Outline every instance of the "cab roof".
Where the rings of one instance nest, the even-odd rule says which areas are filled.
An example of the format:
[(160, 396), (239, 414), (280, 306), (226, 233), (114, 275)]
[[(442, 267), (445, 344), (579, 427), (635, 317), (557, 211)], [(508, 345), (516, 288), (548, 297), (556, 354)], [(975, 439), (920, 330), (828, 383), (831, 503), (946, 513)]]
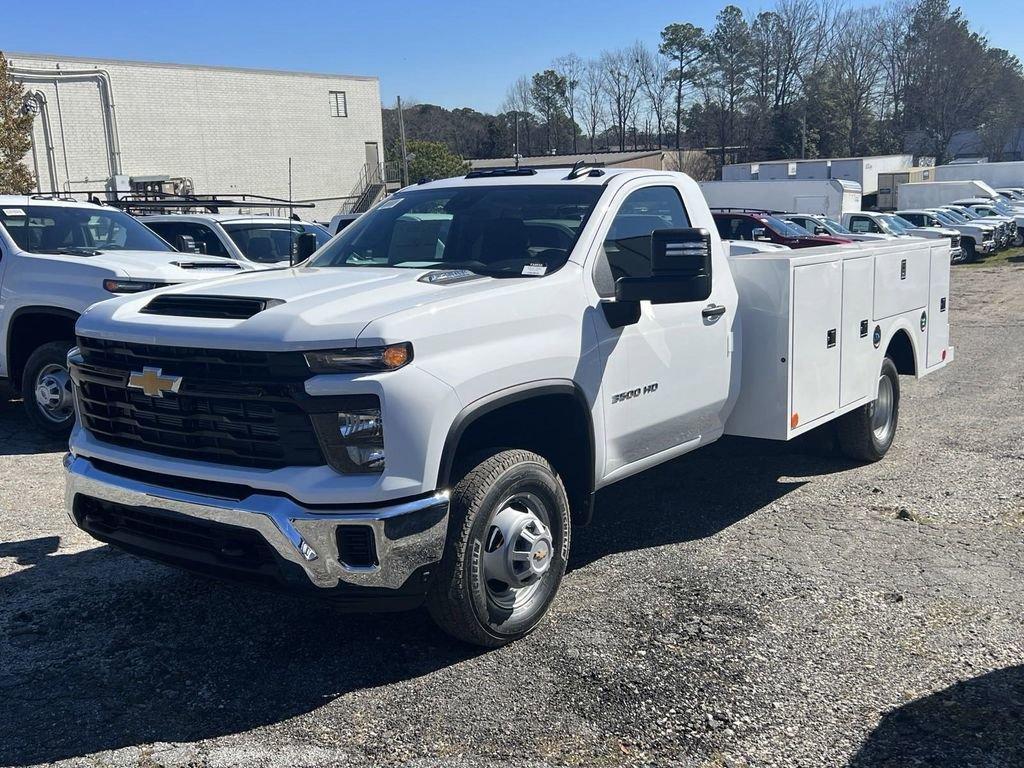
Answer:
[(14, 195), (6, 194), (0, 196), (0, 207), (11, 207), (44, 206), (90, 208), (98, 209), (103, 207), (90, 202), (86, 202), (63, 198), (56, 198), (45, 196), (23, 195)]
[(498, 169), (483, 169), (486, 173), (472, 172), (466, 175), (408, 185), (394, 194), (425, 189), (482, 186), (506, 186), (575, 185), (600, 186), (605, 185), (612, 179), (623, 181), (633, 178), (657, 176), (668, 178), (686, 177), (683, 173), (631, 168), (592, 168), (588, 170), (599, 173), (585, 173), (575, 178), (569, 178), (570, 170), (566, 168), (550, 169), (529, 169), (521, 168), (519, 174), (494, 172)]

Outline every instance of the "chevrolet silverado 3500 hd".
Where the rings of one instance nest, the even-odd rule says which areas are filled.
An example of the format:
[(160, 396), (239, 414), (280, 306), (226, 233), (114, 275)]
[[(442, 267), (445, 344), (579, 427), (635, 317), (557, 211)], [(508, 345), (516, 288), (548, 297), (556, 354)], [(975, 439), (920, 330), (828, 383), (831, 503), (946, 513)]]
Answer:
[(436, 621), (454, 636), (489, 647), (506, 643), (534, 629), (555, 597), (569, 557), (572, 526), (588, 522), (595, 490), (730, 434), (787, 440), (833, 420), (844, 452), (865, 462), (881, 459), (894, 441), (900, 406), (900, 374), (925, 376), (953, 360), (948, 334), (949, 241), (914, 239), (727, 255), (697, 184), (686, 175), (642, 170), (535, 170), (519, 168), (486, 171), (405, 188), (378, 205), (296, 268), (153, 291), (98, 304), (77, 325), (78, 347), (69, 357), (80, 416), (67, 456), (67, 510), (74, 523), (96, 538), (144, 556), (214, 575), (313, 592), (362, 608), (426, 606)]

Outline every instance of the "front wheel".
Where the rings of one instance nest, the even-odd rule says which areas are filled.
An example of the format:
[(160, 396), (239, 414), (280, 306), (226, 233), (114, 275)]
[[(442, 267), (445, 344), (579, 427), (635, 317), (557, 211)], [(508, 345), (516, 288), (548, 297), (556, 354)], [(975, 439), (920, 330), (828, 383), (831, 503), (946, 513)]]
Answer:
[(39, 346), (27, 359), (23, 373), (21, 391), (26, 414), (34, 426), (41, 431), (57, 437), (65, 437), (70, 434), (75, 418), (72, 387), (67, 361), (68, 352), (75, 344), (71, 341), (53, 341)]
[(539, 624), (554, 599), (567, 565), (571, 533), (571, 520), (566, 492), (559, 476), (543, 457), (525, 450), (501, 450), (484, 457), (460, 479), (452, 492), (448, 541), (439, 571), (427, 598), (427, 607), (436, 624), (454, 637), (484, 647), (497, 647), (527, 635)]
[(977, 252), (975, 244), (972, 240), (966, 238), (961, 241), (962, 255), (962, 261), (965, 263), (974, 263), (977, 259)]
[(900, 388), (898, 372), (892, 358), (886, 357), (883, 361), (879, 377), (876, 399), (837, 419), (837, 435), (840, 448), (847, 457), (866, 462), (876, 462), (884, 457), (894, 441), (899, 416)]
[(1015, 232), (1015, 234), (1011, 243), (1012, 247), (1017, 248), (1024, 246), (1024, 228), (1019, 228)]

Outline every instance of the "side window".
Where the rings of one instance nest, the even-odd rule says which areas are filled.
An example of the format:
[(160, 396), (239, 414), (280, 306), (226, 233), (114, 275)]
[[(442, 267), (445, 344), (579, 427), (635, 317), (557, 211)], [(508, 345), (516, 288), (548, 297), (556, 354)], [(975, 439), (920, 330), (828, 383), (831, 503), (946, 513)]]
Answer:
[(867, 217), (853, 216), (850, 221), (850, 231), (858, 234), (863, 233), (871, 233), (879, 231), (876, 223)]
[(182, 235), (192, 237), (200, 253), (227, 257), (229, 254), (215, 233), (206, 225), (190, 222), (178, 222), (162, 221), (160, 222), (147, 222), (147, 226), (159, 235), (173, 246), (177, 236)]
[(679, 193), (673, 186), (654, 186), (637, 190), (629, 194), (621, 205), (612, 222), (600, 251), (595, 269), (595, 285), (601, 297), (614, 297), (616, 280), (621, 277), (646, 277), (651, 275), (651, 233), (660, 229), (687, 228), (690, 224)]

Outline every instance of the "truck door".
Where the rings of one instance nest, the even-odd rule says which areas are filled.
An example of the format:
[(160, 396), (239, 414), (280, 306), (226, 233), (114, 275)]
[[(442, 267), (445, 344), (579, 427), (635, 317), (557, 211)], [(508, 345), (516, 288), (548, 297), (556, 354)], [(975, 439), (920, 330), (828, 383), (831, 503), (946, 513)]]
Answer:
[[(700, 444), (701, 438), (714, 439), (722, 432), (721, 411), (729, 389), (729, 321), (736, 307), (724, 307), (722, 285), (730, 277), (713, 274), (712, 295), (705, 301), (668, 304), (640, 303), (634, 315), (614, 311), (629, 307), (614, 304), (615, 280), (624, 276), (650, 276), (651, 234), (656, 229), (691, 227), (679, 189), (672, 185), (632, 187), (620, 191), (615, 215), (605, 226), (593, 271), (594, 286), (602, 300), (594, 314), (603, 371), (600, 395), (605, 416), (606, 476), (627, 465), (687, 443)], [(723, 260), (716, 264), (721, 272), (728, 269)]]

